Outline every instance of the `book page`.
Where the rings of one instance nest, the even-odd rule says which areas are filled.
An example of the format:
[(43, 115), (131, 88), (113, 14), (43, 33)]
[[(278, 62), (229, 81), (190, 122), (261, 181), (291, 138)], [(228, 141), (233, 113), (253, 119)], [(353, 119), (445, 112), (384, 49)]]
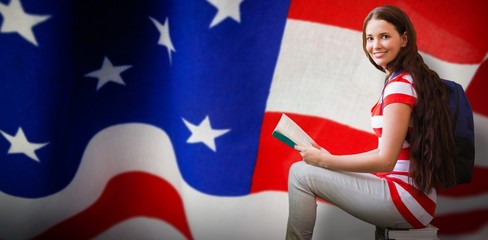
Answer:
[[(302, 146), (311, 147), (312, 145), (313, 139), (298, 125), (291, 119), (285, 114), (282, 114), (281, 118), (276, 127), (275, 130), (291, 140), (292, 141), (297, 145)], [(283, 141), (283, 140), (273, 134), (274, 136)], [(289, 143), (284, 142), (287, 144)]]

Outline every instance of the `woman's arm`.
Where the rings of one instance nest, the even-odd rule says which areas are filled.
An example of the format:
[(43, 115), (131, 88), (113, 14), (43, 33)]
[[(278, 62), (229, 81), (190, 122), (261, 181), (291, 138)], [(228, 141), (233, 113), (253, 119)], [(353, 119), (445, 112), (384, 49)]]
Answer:
[(385, 106), (383, 113), (383, 121), (382, 138), (381, 143), (378, 149), (363, 153), (347, 155), (332, 155), (326, 150), (317, 145), (314, 147), (307, 147), (295, 146), (302, 156), (304, 161), (310, 164), (322, 167), (336, 170), (358, 172), (385, 172), (393, 170), (405, 139), (408, 130), (410, 117), (412, 109), (409, 105), (401, 103), (393, 103)]

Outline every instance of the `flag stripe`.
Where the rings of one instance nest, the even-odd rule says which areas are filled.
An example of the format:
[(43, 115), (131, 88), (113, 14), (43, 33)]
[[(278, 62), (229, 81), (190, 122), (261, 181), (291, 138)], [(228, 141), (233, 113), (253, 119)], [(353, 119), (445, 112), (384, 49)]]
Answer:
[(438, 194), (445, 196), (461, 198), (472, 195), (488, 194), (488, 189), (484, 188), (484, 187), (488, 181), (488, 168), (477, 166), (473, 170), (473, 174), (471, 182), (468, 184), (461, 184), (453, 188), (441, 190)]
[[(475, 145), (475, 165), (488, 169), (488, 149), (485, 147), (488, 146), (488, 138), (485, 136), (488, 136), (488, 117), (477, 113), (474, 113), (473, 119), (474, 123)], [(488, 101), (488, 100), (485, 100), (485, 104)], [(487, 96), (485, 93), (485, 99)]]
[(297, 19), (330, 25), (338, 26), (359, 31), (362, 31), (362, 25), (365, 17), (374, 7), (389, 4), (397, 5), (403, 9), (409, 16), (416, 29), (418, 40), (419, 49), (427, 53), (450, 62), (469, 64), (477, 64), (483, 60), (488, 49), (488, 35), (479, 36), (476, 31), (483, 28), (483, 23), (488, 22), (488, 15), (480, 9), (485, 9), (485, 4), (482, 0), (464, 1), (451, 1), (447, 3), (443, 1), (435, 1), (421, 2), (413, 0), (407, 1), (384, 0), (364, 1), (354, 1), (355, 6), (351, 8), (351, 3), (339, 0), (334, 0), (325, 2), (321, 0), (294, 0), (291, 5), (288, 18)]
[(483, 115), (484, 117), (488, 118), (488, 104), (486, 104), (486, 91), (488, 88), (488, 57), (479, 67), (471, 82), (469, 87), (466, 89), (466, 93), (470, 101), (472, 109), (479, 114)]
[[(158, 177), (144, 173), (138, 172), (131, 172), (112, 177), (99, 199), (93, 204), (74, 216), (63, 221), (34, 238), (35, 239), (90, 239), (109, 229), (111, 227), (124, 220), (137, 216), (147, 216), (163, 220), (171, 224), (189, 239), (193, 239), (185, 214), (182, 200), (179, 194), (171, 184)], [(82, 225), (84, 231), (77, 231)], [(74, 231), (78, 234), (73, 235)]]
[[(266, 106), (266, 111), (283, 112), (294, 112), (314, 116), (322, 117), (345, 124), (364, 131), (371, 132), (371, 128), (369, 119), (371, 106), (379, 99), (385, 74), (377, 70), (367, 59), (361, 49), (361, 32), (314, 23), (294, 20), (288, 20), (278, 61)], [(443, 77), (458, 82), (466, 88), (476, 72), (478, 65), (452, 64), (424, 54), (426, 62)]]
[(442, 226), (439, 230), (440, 234), (451, 235), (457, 235), (464, 234), (467, 232), (474, 232), (478, 231), (484, 227), (488, 222), (488, 209), (477, 209), (476, 211), (453, 214), (442, 216), (438, 216), (433, 220), (432, 224), (436, 226)]
[(442, 195), (438, 195), (438, 205), (436, 211), (436, 215), (441, 216), (447, 215), (455, 213), (458, 214), (464, 212), (469, 212), (474, 211), (478, 209), (485, 209), (488, 201), (488, 193), (484, 193), (476, 195), (469, 195), (462, 197), (454, 197)]

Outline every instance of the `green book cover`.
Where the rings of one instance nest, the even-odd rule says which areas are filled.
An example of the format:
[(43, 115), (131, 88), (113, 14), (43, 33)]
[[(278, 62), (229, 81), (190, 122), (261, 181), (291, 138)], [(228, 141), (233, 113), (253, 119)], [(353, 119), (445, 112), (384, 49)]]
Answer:
[(311, 147), (313, 141), (311, 137), (306, 133), (291, 119), (287, 115), (283, 114), (282, 115), (273, 132), (272, 131), (272, 136), (273, 136), (287, 145), (293, 148), (297, 145), (308, 147)]
[(272, 132), (272, 136), (273, 136), (279, 140), (293, 148), (295, 147), (296, 143), (289, 138), (278, 131), (277, 132), (276, 130)]

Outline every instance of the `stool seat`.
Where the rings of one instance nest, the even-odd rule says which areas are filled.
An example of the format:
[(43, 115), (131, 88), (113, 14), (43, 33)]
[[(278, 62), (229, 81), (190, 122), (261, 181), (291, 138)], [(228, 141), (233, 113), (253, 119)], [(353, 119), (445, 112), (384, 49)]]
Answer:
[(434, 240), (438, 240), (437, 234), (438, 228), (432, 225), (429, 225), (424, 228), (414, 229), (397, 229), (385, 228), (376, 226), (375, 240), (386, 240), (390, 239), (401, 240), (415, 240), (413, 239), (420, 240), (425, 239)]

